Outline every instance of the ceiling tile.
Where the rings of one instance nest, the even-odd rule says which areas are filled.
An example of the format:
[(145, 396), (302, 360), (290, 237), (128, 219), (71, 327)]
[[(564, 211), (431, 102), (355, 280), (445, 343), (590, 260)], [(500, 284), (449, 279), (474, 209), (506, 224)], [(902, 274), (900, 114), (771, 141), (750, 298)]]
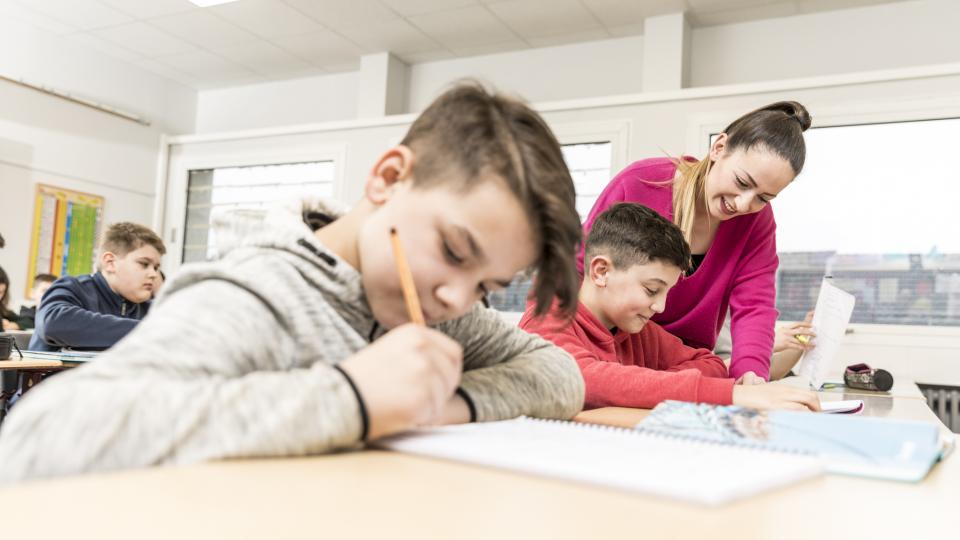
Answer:
[(145, 19), (177, 13), (201, 9), (187, 0), (99, 0), (120, 11), (137, 19)]
[(439, 49), (437, 50), (414, 53), (397, 54), (397, 57), (408, 64), (414, 64), (438, 61), (452, 59), (457, 57), (453, 53), (444, 49)]
[(258, 75), (245, 68), (227, 60), (220, 56), (206, 51), (196, 51), (189, 53), (162, 57), (156, 59), (159, 63), (164, 64), (174, 69), (185, 73), (195, 79), (199, 85), (203, 87), (232, 85), (233, 84), (245, 84), (266, 80), (263, 76)]
[(257, 39), (255, 35), (248, 32), (205, 11), (197, 11), (165, 16), (149, 20), (149, 24), (161, 29), (174, 36), (208, 49), (213, 49), (232, 45)]
[(324, 27), (303, 13), (278, 0), (242, 0), (237, 2), (216, 6), (208, 9), (211, 13), (260, 36), (268, 38), (274, 38), (291, 36), (321, 31)]
[(258, 41), (215, 50), (214, 52), (237, 64), (247, 68), (254, 72), (267, 77), (273, 78), (292, 73), (302, 73), (310, 71), (314, 74), (321, 74), (322, 70), (286, 51), (270, 43), (263, 41)]
[(335, 28), (346, 25), (357, 25), (365, 23), (399, 19), (398, 14), (376, 0), (285, 0), (286, 3), (306, 14), (321, 24), (329, 28)]
[(767, 5), (702, 13), (697, 12), (690, 15), (691, 26), (704, 27), (737, 23), (755, 20), (791, 16), (797, 13), (794, 2), (779, 2)]
[(603, 28), (597, 28), (580, 32), (564, 33), (552, 36), (536, 37), (527, 38), (526, 40), (532, 47), (546, 47), (608, 39), (612, 36)]
[(757, 6), (776, 2), (778, 0), (686, 0), (691, 11), (716, 11), (738, 9)]
[(426, 34), (451, 50), (485, 46), (518, 41), (518, 36), (483, 7), (475, 6), (411, 17), (408, 20)]
[(95, 35), (87, 33), (75, 33), (63, 37), (67, 42), (103, 54), (125, 61), (132, 61), (141, 58), (141, 55), (127, 49), (107, 40)]
[(478, 0), (379, 0), (384, 4), (401, 15), (406, 16), (411, 16), (452, 9), (478, 4)]
[(608, 26), (607, 29), (611, 36), (616, 37), (622, 37), (641, 36), (644, 32), (644, 22), (623, 25), (619, 26)]
[(443, 50), (442, 46), (406, 21), (400, 19), (393, 21), (373, 22), (362, 25), (338, 27), (337, 32), (370, 52), (390, 51), (398, 54), (422, 52), (434, 50)]
[(487, 8), (522, 38), (543, 37), (569, 33), (574, 33), (599, 28), (601, 23), (577, 0), (551, 0), (547, 2), (540, 0), (514, 0), (489, 4)]
[(476, 56), (529, 49), (530, 47), (524, 42), (518, 39), (514, 39), (503, 42), (459, 47), (453, 48), (453, 52), (458, 56), (463, 57)]
[(82, 30), (86, 30), (119, 25), (134, 21), (131, 17), (109, 6), (93, 0), (31, 0), (27, 2), (19, 2), (25, 7)]
[(24, 23), (44, 31), (50, 32), (56, 34), (65, 34), (78, 31), (77, 27), (65, 23), (41, 13), (32, 10), (10, 0), (0, 3), (0, 20), (5, 21), (9, 21), (13, 20)]
[(359, 58), (364, 52), (361, 48), (340, 36), (329, 31), (323, 31), (273, 40), (280, 47), (313, 64), (326, 68), (330, 65), (344, 65), (352, 63), (359, 66)]
[(152, 59), (140, 59), (132, 63), (137, 67), (151, 72), (155, 74), (191, 87), (197, 87), (198, 81), (196, 78)]
[(808, 13), (824, 11), (847, 9), (874, 5), (890, 3), (900, 0), (797, 0), (798, 13)]
[(172, 36), (144, 22), (136, 22), (120, 26), (92, 31), (91, 33), (147, 57), (152, 57), (182, 53), (197, 49), (192, 44)]
[(609, 27), (622, 26), (633, 24), (642, 24), (645, 18), (660, 15), (679, 12), (687, 10), (687, 0), (652, 0), (634, 1), (612, 0), (582, 0), (583, 4), (605, 25)]

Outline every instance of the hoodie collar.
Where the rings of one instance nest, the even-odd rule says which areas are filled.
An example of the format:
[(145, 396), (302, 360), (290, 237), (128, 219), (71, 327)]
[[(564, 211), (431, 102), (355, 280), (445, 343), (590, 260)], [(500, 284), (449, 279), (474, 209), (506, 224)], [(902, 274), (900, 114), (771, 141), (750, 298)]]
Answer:
[(630, 334), (615, 328), (613, 332), (605, 326), (587, 306), (582, 302), (578, 302), (577, 312), (575, 318), (578, 324), (593, 342), (600, 343), (620, 343), (629, 339)]

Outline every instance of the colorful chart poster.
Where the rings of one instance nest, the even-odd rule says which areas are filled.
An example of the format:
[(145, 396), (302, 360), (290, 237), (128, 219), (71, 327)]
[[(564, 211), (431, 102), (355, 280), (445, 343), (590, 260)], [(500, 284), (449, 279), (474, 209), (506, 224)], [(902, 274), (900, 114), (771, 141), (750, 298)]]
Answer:
[(94, 271), (96, 243), (102, 224), (104, 198), (100, 196), (39, 184), (36, 190), (34, 220), (32, 230), (31, 250), (28, 275), (27, 292), (32, 288), (34, 276), (39, 273), (49, 273), (56, 276), (85, 274)]

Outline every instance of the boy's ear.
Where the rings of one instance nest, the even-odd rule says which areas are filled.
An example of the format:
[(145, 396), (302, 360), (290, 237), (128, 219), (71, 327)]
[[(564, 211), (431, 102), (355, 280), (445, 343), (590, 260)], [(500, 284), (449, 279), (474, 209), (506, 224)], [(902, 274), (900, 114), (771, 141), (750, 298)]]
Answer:
[(595, 287), (602, 288), (606, 287), (609, 274), (612, 269), (612, 262), (607, 256), (601, 255), (596, 255), (590, 261), (588, 272), (588, 276)]
[(100, 263), (99, 267), (102, 272), (107, 273), (114, 273), (116, 270), (116, 266), (117, 256), (113, 252), (105, 251), (100, 255)]
[(408, 146), (398, 145), (385, 152), (373, 167), (366, 183), (365, 190), (365, 197), (378, 207), (389, 200), (398, 182), (406, 180), (411, 177), (414, 160), (414, 154)]
[(715, 161), (721, 157), (726, 152), (727, 146), (727, 141), (728, 137), (726, 133), (720, 133), (714, 142), (711, 146), (709, 154), (711, 160)]

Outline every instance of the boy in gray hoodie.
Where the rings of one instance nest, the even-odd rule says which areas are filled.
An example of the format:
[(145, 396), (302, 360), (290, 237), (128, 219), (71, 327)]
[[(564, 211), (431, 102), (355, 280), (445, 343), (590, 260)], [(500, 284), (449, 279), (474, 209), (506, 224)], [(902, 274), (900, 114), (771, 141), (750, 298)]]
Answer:
[[(401, 144), (385, 152), (372, 167), (360, 202), (341, 217), (322, 209), (304, 209), (303, 215), (271, 213), (218, 261), (187, 266), (169, 281), (145, 320), (115, 347), (88, 364), (53, 378), (26, 394), (0, 430), (0, 481), (227, 458), (315, 454), (350, 447), (420, 425), (497, 420), (523, 415), (568, 419), (581, 409), (585, 389), (577, 366), (566, 352), (507, 323), (477, 302), (491, 290), (505, 287), (517, 273), (532, 268), (538, 275), (533, 293), (543, 313), (555, 298), (568, 314), (575, 310), (578, 282), (573, 261), (581, 230), (574, 203), (574, 188), (557, 141), (542, 119), (524, 104), (471, 85), (459, 85), (441, 96), (414, 122)], [(410, 325), (390, 244), (390, 228), (398, 230), (428, 326)]]

